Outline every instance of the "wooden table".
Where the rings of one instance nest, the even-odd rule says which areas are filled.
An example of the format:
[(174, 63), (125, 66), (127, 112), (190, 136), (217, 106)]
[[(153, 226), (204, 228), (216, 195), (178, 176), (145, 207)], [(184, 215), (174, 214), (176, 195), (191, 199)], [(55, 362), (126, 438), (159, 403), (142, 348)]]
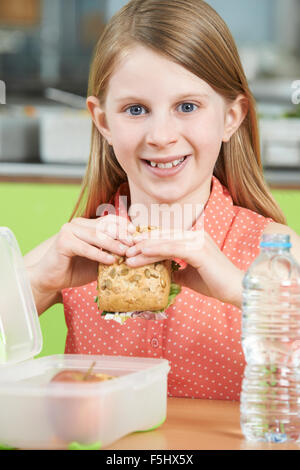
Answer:
[(168, 398), (167, 418), (164, 424), (159, 428), (154, 431), (130, 434), (124, 437), (105, 449), (110, 450), (221, 450), (300, 450), (300, 445), (289, 444), (248, 443), (243, 437), (240, 426), (240, 414), (239, 403), (228, 401), (175, 398)]

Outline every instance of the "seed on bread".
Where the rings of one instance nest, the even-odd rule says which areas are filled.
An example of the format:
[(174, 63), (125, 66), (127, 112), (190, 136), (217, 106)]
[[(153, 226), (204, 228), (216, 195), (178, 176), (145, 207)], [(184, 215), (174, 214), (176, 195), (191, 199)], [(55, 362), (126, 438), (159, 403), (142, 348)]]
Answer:
[(109, 272), (109, 276), (113, 279), (115, 278), (116, 274), (116, 269), (114, 266)]
[(163, 264), (157, 264), (155, 267), (156, 270), (160, 272), (164, 269), (164, 268)]
[(128, 274), (129, 273), (129, 269), (127, 268), (122, 268), (120, 272), (121, 275), (124, 276)]
[(106, 284), (106, 289), (111, 289), (112, 287), (112, 281), (109, 279), (107, 279), (105, 280)]
[(129, 278), (130, 283), (131, 282), (134, 282), (139, 281), (142, 277), (142, 276), (138, 274), (135, 274)]
[[(133, 268), (127, 266), (125, 254), (114, 255), (115, 259), (115, 263), (109, 266), (99, 263), (98, 277), (97, 284), (99, 291), (99, 310), (114, 312), (140, 310), (151, 310), (155, 306), (159, 310), (164, 307), (168, 296), (167, 288), (170, 282), (170, 268), (168, 260), (154, 262), (144, 266)], [(146, 232), (158, 227), (146, 226), (146, 228), (139, 226), (136, 229), (136, 235)]]
[(159, 278), (159, 275), (157, 273), (153, 272), (151, 272), (150, 276), (154, 278)]

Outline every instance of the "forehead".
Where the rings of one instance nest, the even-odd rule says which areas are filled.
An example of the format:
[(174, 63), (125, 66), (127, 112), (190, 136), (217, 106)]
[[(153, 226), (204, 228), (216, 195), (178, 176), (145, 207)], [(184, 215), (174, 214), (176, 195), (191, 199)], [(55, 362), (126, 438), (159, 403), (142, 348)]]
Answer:
[(210, 96), (216, 95), (216, 92), (211, 88), (209, 84), (182, 66), (162, 55), (144, 46), (135, 46), (128, 51), (123, 55), (110, 78), (109, 82), (108, 93), (111, 92), (113, 96), (119, 95), (124, 92), (139, 94), (153, 91), (154, 93), (160, 91), (170, 93), (173, 89), (177, 93), (197, 93)]

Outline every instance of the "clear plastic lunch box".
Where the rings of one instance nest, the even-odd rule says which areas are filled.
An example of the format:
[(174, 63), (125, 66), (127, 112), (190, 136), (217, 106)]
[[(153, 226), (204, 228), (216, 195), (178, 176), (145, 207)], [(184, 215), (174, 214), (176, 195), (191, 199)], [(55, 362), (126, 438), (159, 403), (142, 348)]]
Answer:
[[(161, 425), (166, 418), (167, 398), (167, 376), (170, 368), (167, 360), (161, 359), (117, 356), (62, 354), (33, 359), (42, 350), (42, 335), (37, 312), (22, 256), (17, 241), (11, 230), (5, 227), (0, 228), (0, 448), (43, 449), (99, 449), (104, 448), (128, 433), (151, 430)], [(88, 371), (94, 362), (93, 372), (106, 374), (116, 377), (108, 381), (89, 383), (51, 382), (52, 377), (64, 369), (73, 370)]]

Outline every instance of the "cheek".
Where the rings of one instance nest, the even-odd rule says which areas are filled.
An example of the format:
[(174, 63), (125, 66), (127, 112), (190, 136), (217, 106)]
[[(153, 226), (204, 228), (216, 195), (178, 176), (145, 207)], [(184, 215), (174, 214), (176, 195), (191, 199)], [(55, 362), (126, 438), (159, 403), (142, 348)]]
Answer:
[(127, 126), (122, 123), (122, 125), (118, 124), (118, 122), (114, 122), (114, 125), (110, 127), (111, 132), (112, 144), (114, 151), (116, 157), (120, 165), (126, 173), (131, 173), (134, 166), (134, 161), (139, 152), (139, 145), (140, 139), (136, 127), (128, 125)]
[(202, 119), (189, 128), (189, 134), (191, 139), (199, 149), (200, 151), (212, 156), (218, 156), (222, 141), (224, 129), (224, 122), (223, 117), (214, 113), (207, 113)]
[(128, 152), (129, 149), (133, 150), (137, 145), (139, 141), (138, 133), (136, 127), (129, 124), (127, 125), (122, 124), (117, 121), (111, 126), (111, 130), (112, 142), (114, 149), (118, 149), (119, 152)]
[(132, 129), (127, 129), (122, 126), (118, 126), (116, 122), (115, 125), (111, 127), (111, 136), (113, 149), (116, 156), (121, 166), (125, 169), (130, 161), (130, 156), (133, 152), (136, 145), (135, 141), (136, 137), (135, 133), (130, 130)]

